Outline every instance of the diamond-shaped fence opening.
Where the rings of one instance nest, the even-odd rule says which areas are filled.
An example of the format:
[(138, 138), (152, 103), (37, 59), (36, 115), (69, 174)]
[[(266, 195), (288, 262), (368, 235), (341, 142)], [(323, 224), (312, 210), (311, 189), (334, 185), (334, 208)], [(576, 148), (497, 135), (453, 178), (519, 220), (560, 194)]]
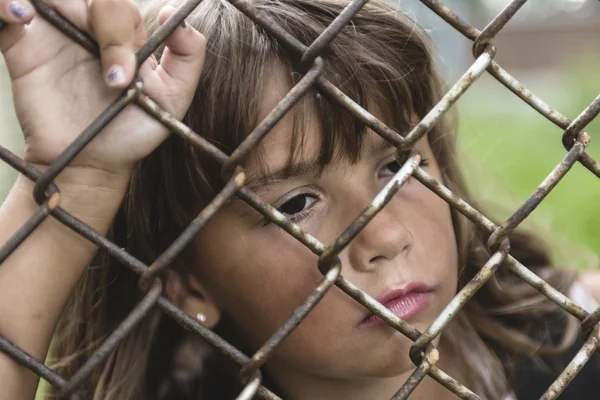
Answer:
[[(406, 135), (400, 135), (357, 104), (322, 76), (325, 61), (319, 56), (369, 0), (353, 0), (314, 42), (307, 46), (289, 34), (246, 1), (227, 0), (235, 7), (289, 49), (293, 50), (304, 65), (309, 65), (305, 75), (231, 155), (227, 155), (167, 112), (144, 93), (142, 82), (136, 81), (112, 104), (42, 173), (1, 146), (0, 158), (36, 183), (33, 195), (39, 206), (37, 211), (0, 249), (0, 264), (50, 215), (108, 253), (140, 276), (139, 284), (146, 295), (73, 376), (63, 377), (0, 336), (0, 349), (59, 389), (59, 396), (75, 398), (82, 382), (103, 365), (112, 351), (150, 311), (157, 307), (187, 329), (201, 337), (240, 366), (240, 378), (245, 387), (237, 398), (279, 398), (262, 385), (261, 367), (277, 347), (302, 321), (319, 301), (334, 285), (414, 342), (409, 355), (418, 368), (398, 390), (394, 399), (406, 399), (428, 374), (462, 399), (478, 399), (477, 395), (436, 366), (439, 354), (432, 342), (476, 292), (502, 267), (508, 269), (580, 321), (586, 341), (572, 361), (547, 390), (543, 399), (555, 399), (583, 367), (598, 346), (600, 308), (591, 314), (555, 289), (509, 254), (511, 233), (521, 224), (578, 161), (600, 178), (600, 164), (585, 153), (590, 137), (583, 129), (600, 113), (600, 96), (573, 120), (566, 118), (526, 88), (494, 61), (496, 50), (494, 38), (527, 0), (514, 0), (481, 31), (464, 21), (439, 0), (421, 0), (425, 5), (473, 42), (475, 61), (427, 115)], [(222, 165), (222, 176), (228, 180), (222, 189), (170, 246), (151, 266), (146, 265), (65, 211), (60, 205), (60, 189), (52, 181), (112, 119), (132, 102), (153, 116), (170, 130)], [(238, 196), (319, 256), (318, 267), (324, 277), (310, 294), (260, 348), (250, 358), (179, 309), (163, 296), (162, 272), (171, 264), (175, 256), (205, 225), (208, 220), (233, 196)], [(306, 93), (313, 88), (328, 96), (397, 148), (402, 167), (362, 213), (347, 228), (330, 247), (308, 234), (244, 186), (245, 174), (240, 165), (245, 156), (257, 146), (275, 124)], [(474, 278), (461, 289), (431, 325), (423, 332), (418, 331), (343, 277), (338, 256), (411, 176), (415, 178), (488, 234), (488, 247), (492, 255)], [(416, 143), (429, 131), (482, 74), (486, 71), (526, 103), (564, 131), (561, 140), (567, 152), (562, 161), (553, 169), (530, 197), (501, 225), (495, 224), (420, 167), (420, 156), (411, 152)], [(138, 62), (146, 60), (179, 24), (194, 10), (201, 0), (185, 1), (168, 22), (163, 25), (137, 54)], [(98, 55), (97, 43), (40, 1), (33, 1), (38, 13), (91, 53)]]

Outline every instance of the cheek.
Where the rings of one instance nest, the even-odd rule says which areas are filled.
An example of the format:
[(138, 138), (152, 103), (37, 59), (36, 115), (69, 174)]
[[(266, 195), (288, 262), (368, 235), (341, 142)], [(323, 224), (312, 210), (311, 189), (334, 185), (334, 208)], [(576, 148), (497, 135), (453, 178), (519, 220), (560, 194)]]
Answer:
[(415, 247), (412, 255), (420, 260), (414, 260), (441, 278), (439, 282), (442, 287), (445, 297), (454, 295), (456, 290), (458, 261), (458, 256), (456, 239), (449, 205), (418, 182), (419, 187), (415, 190), (414, 198), (411, 198), (413, 214), (412, 228), (410, 232), (414, 235)]
[(246, 342), (253, 347), (262, 345), (293, 312), (318, 284), (322, 277), (317, 268), (317, 257), (301, 244), (287, 234), (274, 228), (260, 228), (244, 234), (238, 229), (234, 239), (224, 223), (209, 226), (203, 236), (198, 238), (197, 255), (201, 261), (200, 278), (208, 291), (222, 311), (229, 315), (244, 334)]
[[(237, 231), (236, 240), (232, 240), (231, 230), (226, 228), (228, 224), (220, 223), (207, 228), (203, 235), (198, 237), (197, 254), (201, 261), (199, 278), (220, 309), (232, 319), (242, 335), (240, 339), (254, 351), (259, 347), (284, 323), (315, 288), (323, 278), (317, 267), (317, 256), (285, 232), (269, 228), (262, 232), (255, 232), (244, 235)], [(365, 313), (364, 309), (337, 288), (333, 286), (305, 319), (281, 344), (272, 358), (313, 370), (317, 367), (330, 366), (340, 354), (340, 335), (347, 334), (348, 321), (354, 321)]]

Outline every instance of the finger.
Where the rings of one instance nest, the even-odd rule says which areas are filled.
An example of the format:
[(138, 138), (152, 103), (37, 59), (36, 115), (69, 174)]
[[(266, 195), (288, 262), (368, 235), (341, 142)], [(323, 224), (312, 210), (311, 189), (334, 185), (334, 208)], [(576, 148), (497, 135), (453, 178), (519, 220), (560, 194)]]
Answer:
[(55, 10), (64, 17), (71, 23), (81, 30), (85, 31), (90, 33), (88, 14), (88, 0), (44, 0), (44, 3)]
[[(196, 88), (204, 62), (206, 46), (206, 38), (196, 30), (184, 22), (168, 38), (165, 42), (166, 47), (161, 58), (160, 64), (157, 70), (163, 80), (167, 81), (171, 80), (178, 88), (181, 94), (185, 94), (189, 101), (195, 92)], [(173, 14), (176, 10), (171, 6), (167, 6), (160, 11), (158, 21), (160, 25), (164, 24)]]
[(135, 4), (129, 0), (93, 0), (90, 9), (90, 24), (100, 48), (102, 63), (107, 85), (114, 88), (124, 88), (131, 82), (134, 76), (136, 67), (135, 46), (141, 24), (141, 16)]
[(10, 24), (21, 24), (29, 22), (33, 17), (35, 13), (34, 9), (28, 1), (24, 0), (0, 0), (0, 19)]
[(22, 36), (25, 32), (25, 24), (31, 21), (35, 14), (35, 11), (31, 5), (26, 1), (0, 0), (0, 20), (6, 23), (4, 28), (0, 29), (0, 52), (5, 52), (15, 44)]

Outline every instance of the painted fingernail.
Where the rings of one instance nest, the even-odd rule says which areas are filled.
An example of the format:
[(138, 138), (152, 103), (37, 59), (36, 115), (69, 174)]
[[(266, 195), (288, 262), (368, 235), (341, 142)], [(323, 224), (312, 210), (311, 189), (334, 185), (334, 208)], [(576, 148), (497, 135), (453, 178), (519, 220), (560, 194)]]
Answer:
[(107, 83), (110, 85), (120, 84), (124, 82), (125, 80), (125, 72), (123, 68), (119, 65), (112, 65), (108, 70), (106, 75)]
[(183, 29), (186, 29), (188, 26), (188, 22), (187, 24), (186, 20), (183, 20), (180, 25)]
[(12, 1), (9, 5), (9, 9), (12, 14), (16, 17), (18, 18), (22, 18), (26, 15), (28, 11), (28, 7), (23, 4), (16, 1)]

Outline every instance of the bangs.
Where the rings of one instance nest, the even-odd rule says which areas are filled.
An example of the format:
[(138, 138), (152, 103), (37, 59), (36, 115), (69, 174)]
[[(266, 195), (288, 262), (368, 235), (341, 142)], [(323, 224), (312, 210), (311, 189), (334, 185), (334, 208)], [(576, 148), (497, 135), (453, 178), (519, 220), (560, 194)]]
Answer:
[[(294, 165), (309, 164), (318, 166), (321, 172), (328, 166), (344, 161), (353, 164), (358, 162), (364, 151), (364, 138), (369, 129), (367, 125), (345, 108), (313, 87), (286, 113), (285, 117), (292, 117), (292, 128), (286, 164), (283, 172), (290, 172)], [(402, 92), (406, 88), (383, 79), (365, 68), (355, 69), (345, 68), (356, 63), (349, 62), (336, 64), (338, 69), (326, 69), (323, 76), (345, 93), (358, 105), (374, 115), (385, 124), (404, 136), (414, 124), (416, 111), (410, 101), (412, 94)], [(286, 77), (285, 96), (303, 77), (288, 60), (278, 60), (273, 68), (283, 68), (283, 74), (269, 73), (269, 77), (280, 75)], [(264, 147), (260, 144), (251, 153), (252, 164), (261, 176), (268, 176), (268, 168), (264, 160)], [(265, 92), (275, 84), (272, 80), (266, 79), (261, 86), (263, 90), (258, 97), (265, 98)], [(258, 116), (259, 112), (255, 109), (252, 113), (255, 121), (261, 122)], [(335, 77), (351, 77), (343, 81), (335, 82)], [(309, 141), (319, 141), (319, 143), (309, 143)]]
[[(293, 118), (293, 129), (288, 158), (288, 167), (303, 160), (319, 166), (321, 170), (330, 165), (344, 161), (353, 164), (359, 160), (364, 150), (364, 137), (369, 128), (361, 120), (335, 101), (313, 89), (298, 102), (291, 111)], [(353, 70), (355, 71), (329, 71), (324, 76), (330, 81), (337, 76), (350, 76), (351, 78), (343, 82), (332, 82), (360, 106), (379, 119), (385, 124), (403, 135), (410, 129), (415, 111), (410, 103), (400, 102), (396, 100), (410, 98), (406, 96), (394, 96), (382, 94), (386, 88), (370, 74), (366, 71)], [(309, 146), (307, 140), (315, 140), (314, 132), (308, 131), (316, 125), (319, 129), (317, 152), (314, 145)], [(312, 154), (307, 154), (307, 149), (311, 149)]]
[[(187, 22), (204, 35), (207, 41), (206, 56), (195, 97), (183, 122), (226, 154), (231, 154), (258, 125), (266, 91), (272, 83), (272, 66), (282, 65), (290, 88), (297, 84), (307, 69), (300, 64), (300, 55), (287, 49), (228, 2), (220, 0), (202, 0)], [(411, 20), (398, 10), (382, 1), (372, 0), (365, 5), (328, 45), (320, 55), (324, 62), (323, 76), (362, 107), (374, 114), (397, 133), (404, 134), (415, 120), (423, 117), (435, 103), (439, 85), (434, 74), (427, 35)], [(224, 185), (220, 177), (221, 165), (192, 144), (172, 136), (158, 150), (142, 163), (141, 169), (148, 172), (136, 186), (154, 196), (155, 202), (147, 207), (165, 215), (157, 216), (163, 226), (173, 224), (173, 232), (186, 225), (204, 204), (208, 203)], [(367, 126), (333, 99), (313, 88), (291, 108), (293, 126), (288, 158), (288, 167), (300, 159), (312, 161), (322, 168), (343, 159), (356, 162), (361, 154)], [(261, 14), (279, 24), (281, 28), (306, 45), (314, 42), (350, 2), (339, 0), (251, 0)], [(158, 28), (158, 11), (146, 13), (146, 26), (152, 31)], [(308, 143), (316, 137), (308, 134), (309, 124), (319, 124), (320, 144)], [(262, 168), (260, 149), (260, 145), (256, 155)]]
[[(378, 117), (382, 122), (404, 136), (415, 122), (428, 112), (432, 103), (432, 65), (426, 37), (413, 22), (399, 12), (375, 2), (373, 6), (366, 6), (326, 49), (322, 55), (325, 65), (323, 77), (353, 99), (355, 103)], [(292, 107), (293, 129), (287, 164), (288, 168), (302, 160), (316, 164), (322, 169), (330, 164), (344, 160), (353, 163), (357, 162), (363, 150), (363, 139), (368, 127), (347, 109), (314, 87)], [(304, 43), (312, 43), (327, 27), (342, 9), (331, 9), (331, 3), (341, 7), (340, 2), (325, 1), (318, 5), (308, 1), (302, 3), (302, 10), (295, 9), (293, 15), (287, 10), (275, 13), (270, 7), (271, 16), (289, 32)], [(274, 40), (272, 45), (276, 52), (276, 64), (282, 65), (289, 79), (289, 90), (300, 81), (306, 68), (299, 64), (297, 55), (289, 53)], [(307, 136), (307, 130), (316, 125), (320, 128), (320, 143), (315, 152), (315, 145), (307, 146), (307, 140), (314, 140), (314, 133)], [(267, 88), (274, 83), (269, 81), (270, 73), (262, 77), (262, 88)], [(260, 146), (256, 153), (263, 173), (264, 168)], [(263, 98), (264, 93), (256, 94)]]

